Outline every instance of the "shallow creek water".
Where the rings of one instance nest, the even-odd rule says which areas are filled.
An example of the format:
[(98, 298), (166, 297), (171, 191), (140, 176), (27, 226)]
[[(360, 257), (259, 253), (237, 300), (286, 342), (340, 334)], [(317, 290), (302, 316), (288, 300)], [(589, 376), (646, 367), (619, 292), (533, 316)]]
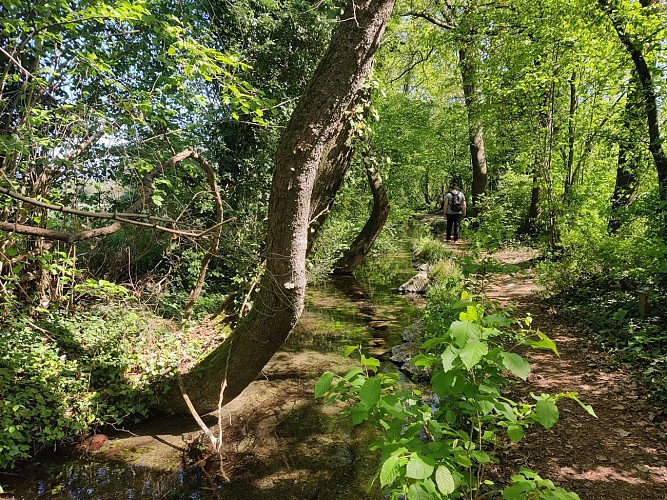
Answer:
[[(131, 428), (131, 432), (113, 432), (99, 450), (74, 456), (60, 452), (38, 455), (38, 462), (0, 477), (0, 483), (8, 494), (0, 495), (4, 499), (64, 498), (70, 499), (300, 499), (374, 498), (380, 495), (365, 493), (366, 481), (372, 476), (375, 462), (367, 447), (372, 437), (357, 429), (352, 429), (346, 419), (340, 416), (340, 408), (326, 407), (312, 397), (313, 383), (323, 371), (329, 370), (343, 374), (354, 362), (340, 355), (343, 346), (359, 345), (365, 354), (378, 355), (400, 342), (400, 334), (420, 315), (414, 300), (397, 294), (398, 286), (414, 275), (408, 251), (383, 256), (369, 263), (357, 273), (357, 278), (341, 277), (308, 287), (305, 313), (284, 348), (276, 354), (259, 379), (249, 386), (244, 393), (224, 408), (222, 437), (225, 444), (221, 466), (229, 481), (224, 480), (217, 460), (213, 464), (202, 456), (191, 456), (199, 431), (191, 418), (169, 417), (153, 419)], [(204, 420), (213, 427), (218, 421), (216, 415), (207, 415)], [(392, 365), (384, 363), (382, 369), (393, 369)]]

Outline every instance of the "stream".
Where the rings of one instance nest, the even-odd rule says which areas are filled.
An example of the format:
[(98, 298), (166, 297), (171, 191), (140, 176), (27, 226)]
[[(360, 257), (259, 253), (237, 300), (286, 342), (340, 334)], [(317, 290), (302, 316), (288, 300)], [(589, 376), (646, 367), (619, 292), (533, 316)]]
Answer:
[[(192, 419), (174, 416), (151, 419), (131, 428), (131, 432), (120, 430), (107, 433), (109, 438), (94, 452), (72, 454), (60, 450), (38, 454), (37, 461), (7, 474), (0, 474), (0, 483), (5, 489), (4, 499), (60, 498), (65, 499), (307, 499), (374, 498), (366, 493), (366, 482), (374, 473), (375, 459), (367, 447), (373, 438), (362, 429), (353, 429), (338, 407), (324, 406), (312, 396), (314, 383), (323, 371), (330, 370), (342, 374), (354, 365), (354, 361), (341, 356), (342, 347), (357, 344), (364, 354), (378, 356), (400, 342), (401, 333), (419, 317), (417, 302), (397, 293), (397, 287), (415, 274), (408, 249), (395, 253), (382, 255), (369, 262), (353, 276), (337, 277), (308, 287), (304, 314), (293, 334), (264, 370), (263, 375), (223, 409), (222, 428), (223, 447), (222, 460), (212, 460), (199, 440), (201, 433)], [(218, 423), (217, 416), (212, 414), (203, 418), (208, 426)], [(382, 370), (396, 370), (392, 363), (383, 363)]]

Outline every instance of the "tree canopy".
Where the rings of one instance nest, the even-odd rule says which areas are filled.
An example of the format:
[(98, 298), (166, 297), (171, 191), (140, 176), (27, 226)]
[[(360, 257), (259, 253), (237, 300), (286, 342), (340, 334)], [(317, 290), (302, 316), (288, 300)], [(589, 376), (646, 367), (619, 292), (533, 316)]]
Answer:
[[(82, 315), (97, 318), (100, 304), (142, 311), (186, 328), (216, 328), (216, 345), (151, 368), (150, 383), (161, 386), (151, 405), (182, 406), (180, 391), (171, 377), (182, 368), (184, 386), (201, 412), (219, 407), (240, 393), (288, 337), (301, 314), (308, 279), (357, 266), (375, 245), (390, 245), (410, 213), (440, 213), (449, 182), (457, 181), (474, 207), (466, 223), (477, 246), (494, 247), (520, 242), (539, 246), (555, 268), (550, 286), (561, 290), (578, 281), (624, 290), (652, 287), (663, 298), (667, 293), (667, 158), (664, 151), (667, 19), (664, 2), (653, 0), (449, 0), (443, 3), (423, 0), (332, 2), (248, 0), (48, 0), (0, 0), (0, 327), (7, 339), (26, 338), (27, 352), (12, 347), (0, 366), (0, 380), (8, 384), (25, 379), (21, 357), (47, 345), (59, 371), (73, 370), (75, 356), (56, 362), (72, 342), (53, 340), (62, 323)], [(109, 420), (68, 399), (62, 414), (83, 416), (61, 433), (35, 438), (39, 446), (88, 430), (91, 423), (116, 423), (133, 411), (109, 411)], [(7, 416), (15, 433), (0, 434), (0, 467), (28, 455), (28, 439)], [(132, 391), (154, 391), (146, 379)], [(42, 425), (36, 412), (29, 417), (35, 430)]]

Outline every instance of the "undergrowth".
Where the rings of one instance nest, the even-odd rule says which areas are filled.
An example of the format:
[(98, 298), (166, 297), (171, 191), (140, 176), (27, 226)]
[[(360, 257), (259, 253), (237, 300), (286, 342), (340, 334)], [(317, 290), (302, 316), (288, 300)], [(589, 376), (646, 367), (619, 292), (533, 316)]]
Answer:
[[(196, 356), (201, 350), (202, 341), (176, 329), (173, 323), (129, 303), (89, 303), (95, 299), (87, 294), (87, 308), (69, 312), (65, 310), (42, 311), (36, 315), (17, 314), (14, 319), (6, 319), (0, 326), (0, 384), (3, 396), (0, 406), (0, 469), (12, 468), (18, 461), (27, 459), (43, 448), (77, 440), (103, 426), (116, 426), (145, 417), (165, 388), (160, 382), (176, 367), (183, 356)], [(99, 286), (91, 291), (105, 295)]]
[[(399, 380), (398, 374), (379, 371), (380, 361), (360, 353), (360, 365), (341, 377), (329, 372), (324, 373), (315, 385), (315, 394), (329, 404), (339, 401), (345, 403), (353, 425), (367, 424), (378, 430), (383, 436), (370, 447), (380, 455), (378, 469), (367, 485), (369, 492), (378, 481), (383, 494), (394, 499), (420, 500), (446, 498), (476, 499), (496, 494), (508, 499), (578, 499), (578, 495), (566, 491), (525, 468), (511, 478), (511, 484), (503, 488), (492, 481), (489, 472), (492, 465), (499, 463), (499, 451), (524, 439), (526, 429), (536, 424), (550, 429), (560, 417), (556, 401), (562, 398), (574, 399), (591, 415), (595, 415), (591, 407), (581, 402), (575, 393), (531, 395), (532, 401), (514, 401), (507, 397), (504, 389), (515, 378), (526, 380), (531, 367), (514, 349), (520, 346), (550, 350), (557, 354), (555, 344), (542, 333), (531, 328), (531, 319), (511, 320), (504, 311), (488, 312), (483, 305), (464, 291), (456, 302), (450, 302), (451, 296), (441, 291), (430, 295), (425, 320), (426, 340), (412, 362), (432, 375), (428, 386), (409, 386)], [(347, 356), (358, 349), (351, 345), (346, 351)]]
[[(667, 259), (667, 245), (659, 240), (625, 234), (570, 242), (562, 256), (556, 261), (545, 260), (536, 267), (540, 281), (547, 289), (548, 299), (562, 311), (567, 311), (585, 325), (601, 350), (612, 355), (612, 362), (626, 364), (638, 377), (651, 397), (663, 408), (667, 408)], [(646, 310), (640, 310), (640, 297), (643, 293), (647, 301)], [(667, 418), (667, 411), (663, 411), (662, 418)]]

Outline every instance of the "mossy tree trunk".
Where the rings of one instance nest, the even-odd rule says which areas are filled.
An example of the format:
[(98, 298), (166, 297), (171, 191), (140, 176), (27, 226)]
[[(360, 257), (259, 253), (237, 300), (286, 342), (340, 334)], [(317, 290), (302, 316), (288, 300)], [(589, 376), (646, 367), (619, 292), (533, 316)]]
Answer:
[[(213, 411), (218, 408), (221, 388), (225, 385), (223, 404), (233, 399), (258, 376), (261, 370), (288, 337), (299, 318), (303, 309), (306, 280), (305, 267), (313, 191), (318, 172), (342, 130), (341, 124), (346, 118), (346, 113), (371, 69), (375, 51), (393, 8), (394, 0), (356, 0), (349, 3), (333, 34), (330, 45), (299, 102), (278, 143), (269, 209), (266, 244), (266, 272), (253, 302), (253, 308), (224, 342), (183, 377), (185, 389), (199, 412)], [(175, 390), (169, 399), (172, 408), (186, 409), (179, 394)]]
[(369, 218), (363, 228), (347, 250), (335, 265), (334, 274), (351, 274), (364, 260), (368, 254), (375, 240), (382, 230), (390, 212), (389, 200), (380, 175), (377, 162), (373, 156), (372, 152), (369, 147), (365, 154), (364, 161), (367, 177), (373, 196), (373, 207)]
[[(661, 135), (656, 84), (651, 66), (648, 62), (644, 49), (648, 42), (641, 39), (634, 33), (628, 18), (623, 15), (623, 4), (617, 0), (598, 0), (599, 5), (608, 16), (621, 42), (631, 59), (638, 78), (649, 138), (649, 150), (653, 158), (657, 173), (661, 205), (659, 210), (662, 214), (663, 222), (663, 238), (667, 239), (667, 155), (663, 147), (663, 139)], [(660, 12), (660, 2), (656, 0), (641, 0), (640, 3), (643, 9), (653, 8), (655, 13)]]

